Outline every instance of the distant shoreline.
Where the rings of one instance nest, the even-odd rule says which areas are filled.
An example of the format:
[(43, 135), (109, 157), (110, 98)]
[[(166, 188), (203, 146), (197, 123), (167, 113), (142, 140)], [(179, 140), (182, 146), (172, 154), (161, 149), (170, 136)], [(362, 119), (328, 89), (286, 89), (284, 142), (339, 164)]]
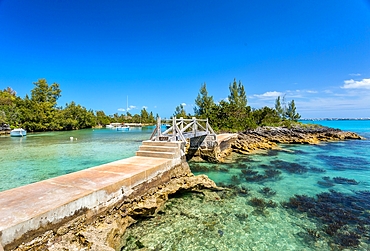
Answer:
[(306, 119), (301, 119), (298, 121), (339, 121), (356, 120), (370, 120), (370, 118), (308, 118)]

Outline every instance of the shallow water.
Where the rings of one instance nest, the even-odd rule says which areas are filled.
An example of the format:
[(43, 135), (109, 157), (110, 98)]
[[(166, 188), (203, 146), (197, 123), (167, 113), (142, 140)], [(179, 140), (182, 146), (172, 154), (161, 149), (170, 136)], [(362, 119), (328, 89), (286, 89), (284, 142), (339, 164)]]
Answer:
[[(150, 250), (343, 250), (369, 250), (370, 214), (370, 140), (351, 140), (342, 142), (325, 143), (318, 145), (282, 145), (284, 151), (269, 151), (264, 154), (257, 154), (246, 156), (234, 154), (230, 164), (189, 163), (195, 174), (206, 174), (220, 186), (228, 187), (231, 192), (180, 195), (170, 199), (161, 213), (148, 220), (143, 220), (128, 230), (123, 238), (124, 250), (134, 250), (141, 247), (146, 247)], [(349, 121), (344, 121), (342, 129), (354, 131), (365, 137), (370, 138), (370, 121), (355, 121), (351, 129)], [(339, 120), (327, 126), (342, 128)], [(295, 197), (295, 195), (305, 195), (309, 197)]]
[[(263, 154), (245, 155), (232, 154), (229, 164), (189, 163), (195, 174), (206, 174), (220, 186), (228, 187), (228, 192), (208, 192), (204, 194), (191, 193), (179, 194), (169, 200), (162, 211), (153, 218), (144, 220), (138, 218), (138, 223), (128, 229), (122, 240), (125, 245), (121, 250), (134, 250), (145, 247), (149, 250), (342, 250), (370, 250), (369, 236), (370, 228), (370, 195), (366, 191), (370, 191), (370, 121), (318, 121), (327, 126), (357, 132), (368, 140), (353, 140), (315, 145), (283, 145), (283, 151), (269, 151)], [(133, 156), (143, 140), (148, 139), (154, 128), (143, 129), (127, 132), (119, 132), (106, 129), (40, 133), (30, 134), (24, 138), (0, 137), (0, 191), (124, 158)], [(332, 231), (334, 224), (341, 223), (339, 230)], [(327, 196), (331, 200), (318, 202)], [(296, 195), (306, 195), (310, 197), (293, 197)]]
[[(21, 138), (5, 136), (0, 136), (0, 191), (5, 190), (77, 171), (117, 160), (134, 156), (143, 140), (147, 140), (153, 131), (153, 127), (145, 127), (141, 128), (131, 128), (129, 132), (112, 130), (113, 129), (87, 129), (75, 131), (35, 133), (28, 133), (26, 137)], [(74, 140), (69, 140), (71, 136)]]

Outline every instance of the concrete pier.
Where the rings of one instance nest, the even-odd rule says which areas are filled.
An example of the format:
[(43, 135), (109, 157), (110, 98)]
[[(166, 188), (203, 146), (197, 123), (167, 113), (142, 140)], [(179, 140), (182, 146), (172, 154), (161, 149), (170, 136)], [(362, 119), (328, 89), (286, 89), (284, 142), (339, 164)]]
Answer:
[(131, 194), (138, 185), (148, 182), (185, 161), (182, 142), (144, 142), (136, 156), (65, 175), (9, 190), (0, 193), (0, 251), (5, 247), (5, 251), (16, 243), (31, 239), (38, 234), (54, 228), (84, 213), (98, 214), (118, 203)]

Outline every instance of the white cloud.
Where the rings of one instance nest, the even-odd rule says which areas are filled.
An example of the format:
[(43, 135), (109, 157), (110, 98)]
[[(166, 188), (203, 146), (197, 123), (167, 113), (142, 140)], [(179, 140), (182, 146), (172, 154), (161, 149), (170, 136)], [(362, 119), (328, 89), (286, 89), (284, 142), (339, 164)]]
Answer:
[(186, 103), (183, 103), (180, 105), (185, 106), (186, 106)]
[(136, 109), (138, 107), (131, 105), (127, 108), (127, 111), (129, 111), (133, 109)]
[(129, 111), (138, 108), (136, 106), (130, 105), (130, 106), (126, 108), (128, 109), (122, 108), (118, 108), (117, 110), (121, 112), (123, 112), (127, 111), (128, 112)]
[(307, 93), (309, 93), (313, 94), (318, 93), (317, 91), (309, 90), (307, 90)]
[(147, 111), (148, 107), (147, 106), (143, 106), (142, 109), (146, 109)]
[(344, 84), (341, 88), (346, 89), (370, 89), (370, 78), (368, 79), (363, 79), (359, 81), (356, 81), (352, 79), (350, 80), (346, 80), (345, 79)]
[(254, 96), (260, 98), (275, 98), (279, 96), (283, 95), (283, 93), (275, 91), (270, 91), (272, 92), (266, 92), (263, 94), (260, 95), (256, 94), (252, 96)]
[(348, 75), (352, 76), (361, 76), (361, 74), (359, 73), (353, 73)]

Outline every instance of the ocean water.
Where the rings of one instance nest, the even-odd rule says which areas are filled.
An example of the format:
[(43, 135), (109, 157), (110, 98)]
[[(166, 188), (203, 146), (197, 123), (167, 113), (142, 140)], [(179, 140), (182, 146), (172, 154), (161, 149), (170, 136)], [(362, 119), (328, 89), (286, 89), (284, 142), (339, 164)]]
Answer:
[[(369, 234), (370, 228), (370, 120), (365, 121), (310, 121), (306, 123), (317, 123), (336, 128), (356, 132), (367, 139), (325, 143), (317, 145), (282, 145), (282, 150), (274, 150), (252, 155), (232, 154), (226, 164), (189, 163), (194, 174), (206, 174), (220, 186), (225, 187), (225, 191), (198, 193), (179, 193), (170, 198), (158, 214), (151, 218), (137, 219), (137, 223), (128, 229), (122, 239), (122, 250), (316, 250), (370, 250)], [(125, 132), (119, 132), (107, 129), (85, 130), (66, 132), (53, 132), (29, 134), (24, 138), (0, 137), (0, 191), (91, 167), (116, 160), (133, 156), (143, 140), (149, 139), (153, 128), (144, 128)]]
[(232, 154), (227, 164), (189, 163), (191, 168), (195, 174), (206, 174), (220, 186), (228, 189), (222, 192), (188, 193), (176, 195), (169, 200), (159, 214), (150, 219), (138, 219), (138, 223), (128, 229), (122, 240), (123, 245), (122, 250), (136, 250), (140, 248), (148, 248), (145, 250), (370, 250), (370, 120), (365, 121), (313, 121), (326, 126), (356, 132), (368, 139), (325, 143), (317, 145), (282, 145), (283, 150), (279, 151), (274, 150), (259, 154), (247, 155)]
[[(109, 129), (88, 129), (73, 131), (34, 133), (28, 133), (26, 137), (21, 138), (17, 137), (0, 136), (0, 191), (6, 190), (28, 184), (92, 167), (117, 160), (134, 156), (143, 140), (147, 140), (150, 136), (154, 128), (152, 127), (145, 127), (141, 128), (131, 128), (128, 132)], [(73, 136), (73, 140), (69, 139)]]

